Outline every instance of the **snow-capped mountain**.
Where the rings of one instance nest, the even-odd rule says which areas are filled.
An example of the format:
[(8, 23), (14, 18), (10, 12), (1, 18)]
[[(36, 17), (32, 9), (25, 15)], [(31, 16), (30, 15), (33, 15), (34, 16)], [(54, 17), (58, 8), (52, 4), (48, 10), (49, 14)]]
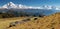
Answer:
[(42, 8), (45, 9), (52, 9), (52, 6), (43, 5)]
[(53, 6), (48, 6), (46, 5), (39, 7), (28, 6), (24, 5), (21, 4), (17, 5), (12, 2), (10, 2), (6, 4), (1, 7), (2, 8), (9, 9), (13, 8), (16, 9), (49, 9), (47, 10), (51, 9), (60, 10), (60, 8)]
[(10, 2), (10, 3), (3, 5), (2, 8), (7, 8), (8, 9), (13, 8), (17, 8), (17, 7), (14, 3)]
[(6, 4), (1, 7), (1, 8), (12, 9), (10, 8), (21, 9), (30, 9), (28, 8), (32, 9), (34, 7), (26, 6), (21, 4), (17, 5), (11, 2), (10, 2)]
[[(5, 13), (9, 12), (7, 13), (13, 13), (15, 15), (15, 13), (18, 12), (18, 13), (21, 12), (25, 13), (26, 12), (27, 13), (30, 15), (34, 15), (35, 14), (36, 15), (44, 13), (42, 14), (47, 15), (55, 13), (59, 11), (60, 13), (59, 9), (60, 11), (60, 8), (53, 6), (44, 5), (39, 7), (29, 6), (24, 5), (20, 4), (15, 4), (11, 2), (10, 2), (6, 4), (1, 7), (0, 8), (0, 12)], [(16, 14), (16, 15), (20, 15), (18, 14)], [(30, 13), (32, 14), (30, 14), (28, 13)]]

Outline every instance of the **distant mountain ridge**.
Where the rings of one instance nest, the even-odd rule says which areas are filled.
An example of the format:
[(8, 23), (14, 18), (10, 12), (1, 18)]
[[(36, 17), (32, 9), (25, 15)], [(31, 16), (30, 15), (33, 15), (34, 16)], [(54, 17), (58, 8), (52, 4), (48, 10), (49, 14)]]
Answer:
[(7, 14), (9, 15), (10, 14), (17, 16), (23, 15), (27, 15), (31, 16), (36, 15), (34, 16), (45, 15), (49, 15), (53, 14), (57, 12), (60, 12), (60, 9), (54, 6), (49, 6), (45, 5), (40, 7), (35, 7), (23, 5), (21, 4), (17, 5), (11, 2), (10, 2), (6, 4), (1, 7), (0, 8), (0, 13)]
[(10, 2), (6, 4), (1, 7), (0, 10), (1, 8), (12, 9), (10, 8), (17, 9), (53, 9), (60, 10), (60, 8), (53, 6), (48, 6), (46, 5), (39, 7), (28, 6), (24, 5), (21, 4), (17, 5), (12, 2)]

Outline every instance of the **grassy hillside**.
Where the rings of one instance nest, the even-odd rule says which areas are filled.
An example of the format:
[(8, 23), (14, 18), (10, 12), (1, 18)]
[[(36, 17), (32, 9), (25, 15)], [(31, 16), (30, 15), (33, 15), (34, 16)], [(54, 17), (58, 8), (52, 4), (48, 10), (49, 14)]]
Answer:
[(11, 22), (20, 21), (24, 19), (25, 18), (26, 18), (28, 17), (23, 17), (11, 18), (0, 19), (0, 29), (60, 29), (60, 13), (55, 13), (57, 14), (53, 14), (49, 16), (40, 17), (36, 17), (37, 19), (38, 20), (34, 20), (35, 17), (28, 18), (31, 19), (30, 20), (30, 21), (20, 24), (18, 24), (15, 26), (9, 27), (9, 25)]

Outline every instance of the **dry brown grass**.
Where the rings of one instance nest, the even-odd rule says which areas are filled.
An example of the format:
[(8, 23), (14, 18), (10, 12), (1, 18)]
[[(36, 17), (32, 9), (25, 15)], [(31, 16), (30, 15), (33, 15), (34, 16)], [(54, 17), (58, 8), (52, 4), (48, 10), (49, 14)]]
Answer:
[(23, 23), (24, 24), (18, 24), (15, 26), (8, 28), (6, 27), (8, 27), (10, 22), (18, 21), (23, 19), (24, 18), (26, 17), (20, 18), (22, 17), (16, 18), (9, 18), (9, 20), (7, 20), (7, 19), (3, 21), (4, 20), (0, 21), (0, 29), (60, 29), (60, 13), (57, 13), (49, 16), (46, 16), (42, 18), (38, 17), (38, 19), (37, 20), (33, 20), (34, 18), (35, 17), (31, 18), (31, 21)]

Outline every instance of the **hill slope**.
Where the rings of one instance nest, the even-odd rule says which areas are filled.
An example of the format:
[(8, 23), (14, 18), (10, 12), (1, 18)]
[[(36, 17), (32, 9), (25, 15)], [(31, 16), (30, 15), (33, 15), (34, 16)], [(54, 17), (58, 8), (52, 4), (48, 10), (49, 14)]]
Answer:
[[(24, 17), (23, 18), (17, 18), (18, 19), (14, 18), (14, 20), (13, 20), (13, 17), (12, 20), (9, 20), (9, 21), (5, 20), (5, 21), (2, 21), (0, 23), (1, 26), (0, 27), (2, 27), (1, 29), (5, 29), (6, 28), (6, 29), (60, 29), (60, 13), (53, 14), (49, 16), (44, 16), (44, 17), (37, 17), (37, 20), (34, 20), (35, 17), (30, 18), (31, 20), (27, 22), (21, 24), (18, 24), (16, 26), (9, 27), (9, 23), (12, 22), (15, 20), (16, 22), (17, 20), (19, 21), (19, 20), (22, 20)], [(2, 22), (4, 22), (3, 24)], [(9, 22), (9, 21), (11, 21)], [(3, 25), (4, 25), (4, 26)], [(9, 27), (9, 28), (8, 28)]]

